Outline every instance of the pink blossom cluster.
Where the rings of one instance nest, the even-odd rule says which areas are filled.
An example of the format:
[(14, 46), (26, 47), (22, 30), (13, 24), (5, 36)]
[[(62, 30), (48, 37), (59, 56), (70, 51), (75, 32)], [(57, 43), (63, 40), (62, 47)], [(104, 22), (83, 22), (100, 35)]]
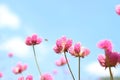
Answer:
[(49, 74), (51, 73), (45, 73), (41, 75), (40, 80), (54, 80), (52, 76), (52, 75)]
[(18, 80), (33, 80), (33, 76), (31, 75), (27, 75), (26, 79), (24, 76), (23, 78), (23, 76), (18, 78)]
[[(71, 53), (69, 54), (75, 57), (78, 57), (78, 59), (82, 57), (83, 58), (88, 55), (90, 54), (90, 50), (87, 48), (83, 46), (82, 46), (80, 42), (76, 43), (73, 46), (73, 40), (66, 37), (67, 36), (62, 36), (62, 37), (56, 40), (56, 43), (53, 49), (57, 54), (64, 53), (65, 55), (65, 57), (61, 57), (57, 60), (56, 60), (55, 64), (58, 66), (62, 66), (69, 63), (67, 58), (66, 56), (66, 52)], [(113, 50), (113, 45), (111, 41), (106, 39), (107, 40), (102, 40), (98, 42), (97, 47), (104, 50), (104, 54), (100, 54), (98, 57), (98, 60), (101, 66), (106, 68), (109, 67), (114, 67), (119, 64), (120, 64), (120, 53)], [(33, 36), (28, 36), (25, 41), (25, 44), (29, 46), (32, 46), (40, 44), (42, 42), (42, 38), (38, 37), (38, 35), (36, 34), (31, 35)], [(28, 65), (26, 64), (20, 63), (16, 63), (18, 64), (14, 67), (13, 67), (12, 71), (16, 76), (16, 74), (20, 74), (24, 72), (26, 70), (27, 70)], [(39, 80), (54, 80), (53, 76), (48, 73), (44, 73), (46, 74), (41, 74), (39, 78)], [(17, 79), (19, 80), (33, 80), (33, 76), (32, 75), (28, 75), (26, 76), (22, 76)], [(120, 4), (118, 4), (117, 6), (116, 4), (115, 10), (116, 14), (120, 15)], [(11, 58), (13, 57), (13, 53), (8, 53), (8, 57)], [(4, 77), (3, 76), (3, 74), (1, 71), (0, 73), (0, 78)], [(53, 72), (56, 74), (57, 72), (58, 71)], [(46, 38), (45, 41), (48, 41)], [(34, 51), (35, 53), (35, 50)]]
[(65, 57), (62, 56), (60, 59), (56, 60), (55, 64), (58, 66), (62, 66), (66, 64), (67, 62), (65, 58)]
[(57, 53), (68, 52), (68, 50), (72, 45), (72, 40), (70, 39), (66, 39), (68, 38), (64, 36), (59, 39), (57, 39), (56, 44), (53, 49), (55, 49), (53, 50)]
[[(76, 43), (74, 46), (72, 43), (72, 39), (68, 39), (68, 38), (64, 36), (56, 40), (56, 44), (53, 49), (57, 54), (60, 53), (62, 53), (63, 51), (65, 58), (66, 59), (63, 58), (57, 61), (56, 64), (57, 66), (61, 66), (65, 64), (67, 64), (69, 70), (69, 72), (70, 72), (73, 79), (74, 80), (75, 80), (75, 78), (70, 66), (70, 65), (67, 58), (66, 52), (68, 52), (73, 56), (78, 57), (78, 61), (79, 65), (78, 63), (78, 68), (79, 72), (78, 70), (79, 73), (77, 74), (80, 74), (80, 61), (80, 57), (84, 58), (85, 56), (89, 55), (90, 51), (89, 49), (82, 46), (81, 45), (80, 43)], [(79, 80), (80, 80), (80, 75), (79, 76)], [(67, 63), (66, 62), (67, 60)]]
[[(62, 36), (62, 37), (56, 40), (56, 43), (53, 49), (57, 54), (62, 53), (62, 51), (65, 55), (66, 52), (71, 53), (69, 54), (76, 57), (80, 57), (79, 58), (81, 57), (84, 58), (86, 56), (90, 54), (90, 50), (87, 48), (83, 46), (82, 46), (80, 42), (76, 43), (73, 46), (73, 41), (72, 39), (68, 39), (66, 36)], [(120, 63), (120, 56), (119, 52), (117, 52), (113, 51), (113, 45), (111, 41), (106, 39), (107, 40), (103, 40), (99, 41), (97, 45), (99, 48), (104, 50), (104, 55), (102, 54), (98, 56), (98, 60), (101, 65), (102, 66), (106, 68), (109, 67), (114, 67), (118, 64)], [(37, 34), (33, 34), (31, 37), (27, 37), (25, 42), (26, 44), (26, 45), (30, 46), (34, 45), (32, 46), (40, 44), (42, 42), (42, 38), (39, 38)], [(12, 70), (14, 74), (20, 74), (27, 69), (28, 66), (27, 65), (22, 63), (18, 63)], [(62, 66), (69, 63), (68, 62), (67, 56), (62, 57), (64, 56), (61, 57), (57, 60), (56, 60), (55, 64), (58, 66)], [(43, 74), (40, 75), (40, 80), (54, 80), (53, 76), (51, 74), (47, 73)], [(19, 77), (18, 80), (33, 80), (33, 76), (31, 75), (29, 75), (25, 77), (23, 76)], [(13, 56), (13, 53), (9, 53), (8, 56), (11, 57)], [(3, 74), (1, 72), (0, 76), (1, 78)]]
[(26, 70), (27, 68), (27, 64), (24, 64), (20, 62), (13, 68), (13, 73), (15, 74), (19, 74)]
[(81, 45), (80, 43), (76, 43), (74, 46), (70, 47), (69, 52), (70, 54), (76, 57), (80, 57), (84, 58), (85, 56), (89, 55), (90, 51), (89, 49), (82, 46)]
[(30, 36), (27, 37), (25, 42), (27, 46), (28, 44), (28, 46), (40, 44), (42, 42), (42, 38), (39, 38), (37, 34), (32, 34), (34, 35)]
[(70, 39), (66, 39), (68, 38), (64, 36), (62, 37), (61, 38), (56, 40), (56, 44), (53, 49), (55, 49), (53, 50), (57, 53), (66, 52), (68, 52), (72, 55), (76, 57), (82, 57), (87, 56), (90, 52), (90, 50), (89, 49), (82, 46), (81, 45), (80, 43), (76, 43), (73, 47), (72, 44), (72, 40)]
[(106, 68), (109, 67), (115, 67), (119, 62), (120, 64), (120, 56), (119, 52), (114, 52), (113, 50), (113, 46), (111, 41), (109, 40), (100, 40), (102, 41), (98, 42), (97, 46), (102, 49), (104, 50), (105, 54), (106, 55), (100, 55), (98, 56), (98, 60), (101, 65), (102, 66)]

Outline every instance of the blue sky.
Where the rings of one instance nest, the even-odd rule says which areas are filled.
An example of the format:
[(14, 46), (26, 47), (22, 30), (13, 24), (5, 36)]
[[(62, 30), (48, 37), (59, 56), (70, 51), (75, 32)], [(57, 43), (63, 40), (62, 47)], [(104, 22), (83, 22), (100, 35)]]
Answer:
[[(62, 55), (57, 55), (52, 49), (55, 44), (56, 39), (61, 37), (61, 36), (65, 35), (69, 38), (72, 38), (74, 42), (81, 42), (84, 46), (88, 47), (91, 51), (90, 55), (81, 60), (81, 80), (93, 80), (97, 80), (97, 78), (104, 75), (108, 75), (107, 73), (103, 74), (104, 71), (98, 63), (97, 58), (98, 54), (102, 53), (104, 52), (96, 47), (96, 43), (100, 40), (105, 39), (109, 39), (113, 42), (114, 46), (114, 50), (120, 52), (119, 48), (120, 46), (119, 32), (120, 18), (115, 12), (115, 6), (120, 3), (120, 1), (118, 0), (110, 0), (112, 1), (104, 0), (98, 0), (100, 1), (94, 0), (89, 1), (87, 0), (44, 0), (46, 1), (37, 0), (31, 1), (33, 0), (1, 0), (0, 3), (0, 38), (1, 36), (0, 43), (0, 49), (1, 53), (0, 54), (1, 58), (0, 71), (4, 73), (4, 77), (0, 80), (5, 80), (9, 78), (11, 78), (8, 80), (17, 80), (17, 78), (21, 75), (14, 75), (11, 71), (11, 67), (15, 65), (19, 61), (26, 63), (29, 65), (28, 70), (23, 73), (23, 75), (31, 74), (34, 76), (35, 80), (38, 80), (38, 72), (35, 65), (33, 56), (32, 47), (29, 47), (24, 44), (25, 38), (29, 35), (36, 33), (43, 38), (47, 38), (49, 42), (44, 42), (38, 46), (36, 46), (37, 56), (38, 54), (39, 59), (39, 63), (41, 67), (41, 71), (44, 73), (45, 72), (51, 72), (55, 69), (58, 69), (59, 71), (58, 75), (56, 75), (55, 80), (64, 80), (65, 77), (62, 72), (62, 69), (66, 68), (66, 66), (62, 67), (64, 68), (59, 68), (54, 65), (54, 61), (60, 57)], [(70, 60), (70, 64), (74, 74), (76, 75), (76, 80), (77, 78), (77, 59), (73, 57), (68, 54), (68, 56)], [(6, 56), (8, 52), (13, 52), (15, 56), (11, 59), (10, 59)], [(119, 75), (120, 71), (118, 71), (119, 67), (119, 66), (113, 71), (115, 71), (114, 75)], [(67, 75), (68, 80), (70, 80), (71, 75)]]

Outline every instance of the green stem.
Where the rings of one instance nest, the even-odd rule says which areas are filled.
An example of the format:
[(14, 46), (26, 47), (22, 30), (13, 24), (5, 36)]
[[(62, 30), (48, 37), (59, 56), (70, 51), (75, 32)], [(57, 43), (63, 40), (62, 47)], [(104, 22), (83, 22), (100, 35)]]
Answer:
[(78, 80), (80, 80), (80, 57), (78, 57)]
[[(105, 54), (106, 58), (106, 60), (109, 70), (110, 76), (110, 80), (114, 80), (113, 77), (112, 70), (111, 72), (110, 60), (110, 56), (106, 54)], [(106, 53), (107, 51), (104, 52)]]
[(33, 49), (35, 62), (40, 75), (41, 75), (40, 67), (39, 67), (36, 55), (34, 46), (33, 44)]
[(114, 80), (113, 77), (112, 70), (111, 72), (111, 67), (109, 67), (110, 76), (110, 80)]
[(74, 80), (75, 80), (75, 78), (70, 67), (67, 57), (65, 52), (64, 51), (65, 60), (66, 58), (68, 68), (70, 72), (73, 79)]

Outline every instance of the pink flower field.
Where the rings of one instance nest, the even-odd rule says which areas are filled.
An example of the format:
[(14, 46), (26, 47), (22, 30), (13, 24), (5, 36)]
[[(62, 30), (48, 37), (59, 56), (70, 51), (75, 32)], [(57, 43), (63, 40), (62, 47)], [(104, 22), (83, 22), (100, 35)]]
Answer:
[(33, 1), (31, 0), (18, 0), (20, 1), (12, 0), (2, 0), (0, 3), (0, 52), (1, 50), (0, 57), (0, 80), (120, 80), (120, 37), (119, 39), (120, 31), (120, 2), (119, 0), (107, 1), (102, 0), (100, 1), (92, 0), (94, 1), (67, 0), (48, 0), (44, 1), (38, 0)]

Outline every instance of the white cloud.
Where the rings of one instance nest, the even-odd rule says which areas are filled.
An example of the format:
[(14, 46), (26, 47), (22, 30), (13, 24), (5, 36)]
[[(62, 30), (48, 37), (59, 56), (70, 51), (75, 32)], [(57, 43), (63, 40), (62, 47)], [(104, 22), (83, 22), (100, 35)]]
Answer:
[(7, 27), (9, 27), (15, 29), (19, 27), (20, 23), (19, 17), (11, 11), (7, 5), (1, 4), (0, 7), (0, 28)]
[(4, 43), (2, 45), (1, 43), (0, 49), (3, 50), (10, 52), (13, 52), (15, 56), (20, 57), (24, 57), (28, 56), (29, 51), (29, 47), (25, 45), (25, 42), (20, 38), (14, 38), (10, 39)]
[[(108, 67), (106, 70), (104, 67), (102, 67), (98, 62), (94, 62), (90, 64), (86, 67), (87, 72), (88, 72), (93, 75), (99, 76), (103, 76), (103, 77), (111, 75), (109, 73)], [(116, 76), (120, 73), (119, 72), (117, 68), (112, 68), (112, 72), (114, 76)]]
[[(24, 40), (18, 37), (13, 37), (15, 38), (12, 38), (6, 41), (2, 44), (0, 44), (1, 46), (0, 45), (0, 50), (3, 50), (9, 52), (13, 52), (14, 55), (18, 57), (32, 57), (33, 55), (33, 51), (31, 46), (28, 46), (26, 45)], [(35, 46), (36, 54), (42, 58), (39, 59), (43, 59), (47, 57), (46, 56), (50, 51), (50, 47), (43, 43), (39, 44), (41, 45), (37, 45)]]

